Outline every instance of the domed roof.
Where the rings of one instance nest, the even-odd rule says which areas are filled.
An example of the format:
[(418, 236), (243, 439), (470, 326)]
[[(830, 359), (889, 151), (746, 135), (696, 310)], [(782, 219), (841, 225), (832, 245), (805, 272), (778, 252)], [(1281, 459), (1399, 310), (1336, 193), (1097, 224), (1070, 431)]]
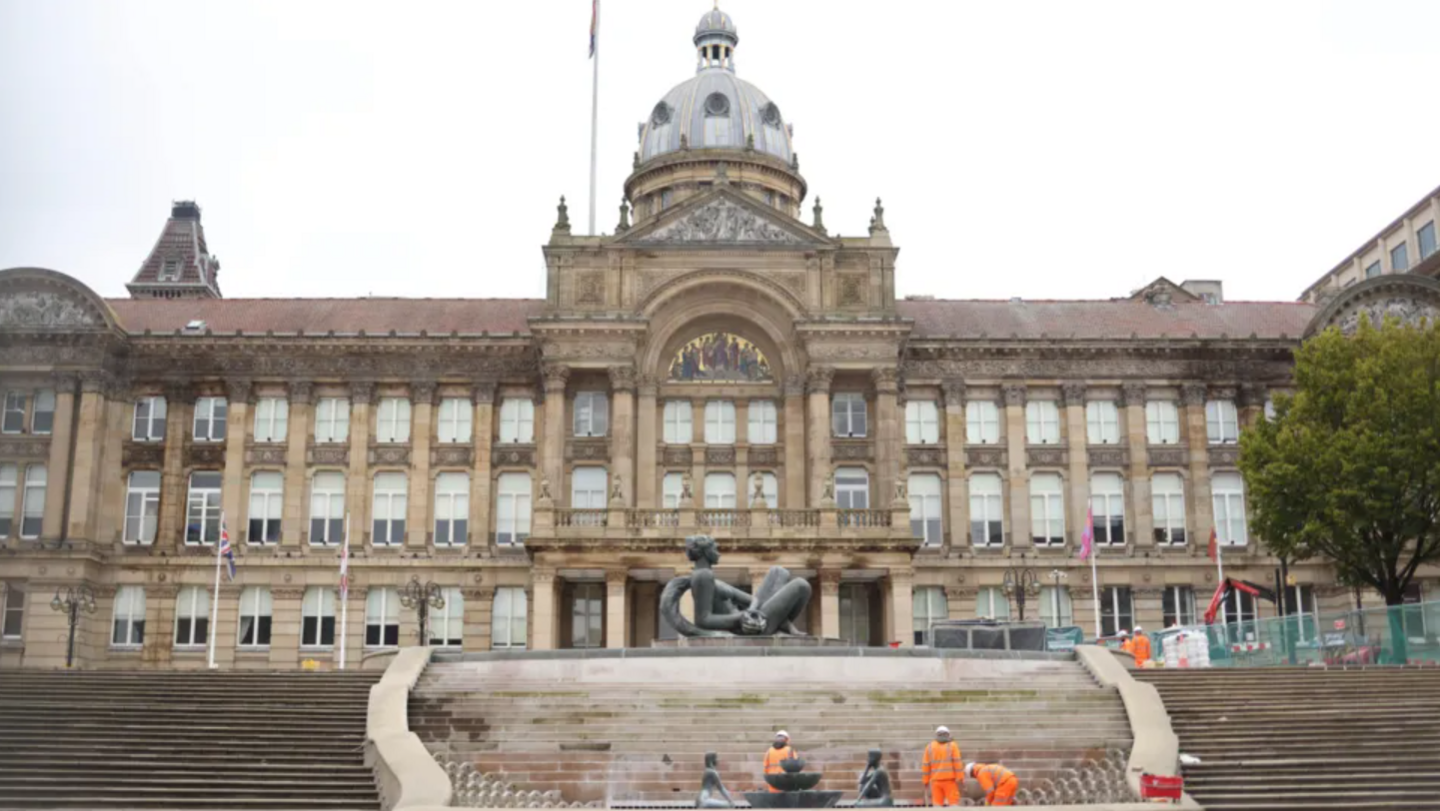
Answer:
[(695, 41), (698, 45), (701, 40), (713, 36), (719, 36), (729, 38), (733, 43), (738, 42), (738, 31), (732, 17), (717, 8), (704, 14), (697, 25), (695, 35)]

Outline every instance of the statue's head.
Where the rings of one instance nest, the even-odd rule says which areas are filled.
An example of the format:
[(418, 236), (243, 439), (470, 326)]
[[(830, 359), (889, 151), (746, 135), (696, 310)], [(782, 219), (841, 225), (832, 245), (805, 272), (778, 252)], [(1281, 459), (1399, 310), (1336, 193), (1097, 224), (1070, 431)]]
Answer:
[(706, 535), (688, 536), (685, 541), (687, 558), (692, 562), (697, 562), (702, 559), (706, 560), (711, 565), (718, 563), (719, 557), (718, 547), (714, 538)]
[(704, 761), (706, 769), (713, 769), (718, 767), (718, 755), (714, 752), (706, 752)]
[(870, 749), (868, 752), (868, 765), (871, 767), (878, 767), (880, 764), (882, 753), (880, 749)]

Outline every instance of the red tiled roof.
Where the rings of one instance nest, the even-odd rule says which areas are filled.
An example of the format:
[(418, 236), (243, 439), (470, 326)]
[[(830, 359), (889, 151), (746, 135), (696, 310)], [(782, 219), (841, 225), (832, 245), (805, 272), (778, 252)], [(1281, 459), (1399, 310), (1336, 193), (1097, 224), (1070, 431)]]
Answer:
[(1157, 338), (1163, 336), (1181, 339), (1197, 335), (1202, 338), (1248, 338), (1252, 333), (1261, 338), (1287, 337), (1298, 340), (1318, 308), (1310, 304), (1286, 302), (1226, 302), (1218, 306), (1201, 303), (1177, 303), (1161, 308), (1143, 301), (1117, 300), (1095, 301), (1022, 301), (939, 300), (931, 301), (905, 300), (896, 303), (900, 315), (915, 320), (913, 338), (943, 338), (948, 337), (1004, 339), (1012, 337), (1038, 338), (1043, 334), (1052, 338), (1096, 339)]
[(417, 334), (423, 330), (432, 335), (529, 332), (527, 317), (540, 313), (546, 302), (542, 299), (422, 299), (366, 298), (356, 299), (107, 299), (126, 332), (171, 333), (183, 329), (190, 320), (202, 320), (215, 334), (258, 333), (294, 334), (300, 331), (311, 334), (353, 334), (362, 331), (374, 336), (391, 332)]

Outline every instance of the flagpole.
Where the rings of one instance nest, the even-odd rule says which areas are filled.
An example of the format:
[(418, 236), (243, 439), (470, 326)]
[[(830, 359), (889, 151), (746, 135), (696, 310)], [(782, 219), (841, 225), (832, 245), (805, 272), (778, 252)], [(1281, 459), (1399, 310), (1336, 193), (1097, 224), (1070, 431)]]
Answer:
[(345, 527), (344, 544), (342, 551), (340, 600), (341, 598), (341, 610), (339, 636), (339, 658), (338, 669), (344, 670), (346, 661), (346, 641), (348, 621), (348, 560), (350, 541), (350, 515), (347, 510)]
[(1216, 558), (1219, 582), (1223, 586), (1225, 579), (1223, 568), (1223, 546), (1217, 539), (1216, 546)]
[(592, 99), (592, 130), (590, 164), (589, 209), (589, 234), (593, 236), (596, 232), (596, 191), (598, 140), (598, 84), (600, 57), (599, 37), (600, 31), (600, 0), (595, 0), (594, 11), (594, 25)]
[[(216, 669), (216, 639), (218, 627), (218, 615), (221, 563), (221, 552), (223, 545), (221, 538), (217, 538), (215, 543), (216, 547), (214, 582), (212, 594), (212, 607), (208, 630), (208, 669)], [(223, 536), (225, 529), (225, 518), (223, 510), (220, 515), (220, 523), (221, 533)]]
[(1095, 633), (1097, 641), (1100, 639), (1102, 627), (1101, 622), (1101, 606), (1099, 594), (1097, 558), (1098, 556), (1098, 548), (1092, 550), (1090, 557), (1090, 561), (1092, 566), (1092, 597), (1094, 609), (1094, 615)]

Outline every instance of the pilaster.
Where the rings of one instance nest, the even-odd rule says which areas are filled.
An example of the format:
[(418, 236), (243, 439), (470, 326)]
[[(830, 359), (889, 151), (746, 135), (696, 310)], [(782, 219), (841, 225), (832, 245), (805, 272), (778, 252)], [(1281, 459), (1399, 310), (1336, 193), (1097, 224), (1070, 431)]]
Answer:
[[(253, 393), (251, 381), (244, 379), (234, 379), (227, 382), (227, 416), (221, 504), (226, 526), (231, 535), (232, 543), (239, 547), (237, 539), (248, 536), (242, 535), (247, 519), (245, 448), (251, 410), (250, 406)], [(222, 615), (224, 598), (222, 593)]]
[(613, 402), (611, 426), (611, 481), (619, 480), (622, 484), (621, 492), (623, 497), (622, 506), (633, 504), (635, 486), (634, 465), (636, 375), (633, 366), (614, 366), (609, 369)]
[(840, 638), (840, 618), (839, 597), (841, 574), (839, 570), (827, 569), (820, 571), (821, 636), (829, 639)]
[(1024, 549), (1032, 546), (1028, 485), (1026, 422), (1025, 418), (1026, 388), (1023, 384), (1010, 383), (1005, 385), (1003, 391), (1005, 406), (1005, 438), (1008, 448), (1008, 467), (1009, 527), (1011, 547)]
[[(373, 381), (354, 381), (350, 386), (351, 415), (349, 425), (350, 437), (349, 469), (347, 482), (346, 509), (350, 517), (352, 548), (370, 540), (369, 458), (370, 416), (374, 398), (375, 387)], [(360, 624), (363, 638), (363, 613)], [(359, 661), (357, 644), (355, 662)]]
[(313, 409), (313, 384), (308, 381), (290, 381), (287, 394), (288, 408), (286, 463), (284, 482), (281, 547), (298, 547), (306, 523), (305, 506), (307, 502), (307, 472), (306, 456)]
[[(533, 602), (531, 614), (532, 619), (531, 648), (535, 650), (556, 650), (558, 637), (558, 620), (556, 603), (557, 591), (556, 572), (550, 568), (534, 567), (531, 571)], [(547, 397), (547, 415), (549, 401)]]
[(464, 599), (463, 629), (464, 649), (471, 651), (483, 651), (490, 650), (492, 646), (492, 626), (495, 589), (492, 585), (475, 588), (462, 588)]
[[(82, 394), (75, 443), (69, 538), (93, 540), (98, 510), (99, 481), (106, 398), (104, 392), (106, 378), (101, 374), (85, 374), (81, 380)], [(47, 486), (62, 490), (65, 482), (52, 478)]]
[(1131, 382), (1123, 385), (1120, 405), (1124, 408), (1126, 439), (1130, 459), (1129, 488), (1125, 502), (1130, 514), (1127, 525), (1133, 528), (1136, 547), (1144, 548), (1154, 546), (1152, 510), (1148, 455), (1148, 439), (1145, 410), (1146, 388), (1143, 383)]
[(188, 386), (176, 384), (167, 387), (165, 394), (167, 401), (166, 436), (164, 441), (160, 513), (156, 545), (163, 551), (173, 551), (183, 545), (184, 517), (187, 484), (184, 466), (183, 449), (193, 407), (193, 393)]
[[(490, 546), (494, 537), (492, 529), (493, 490), (491, 453), (495, 431), (494, 427), (497, 384), (495, 380), (480, 380), (474, 387), (472, 394), (474, 408), (473, 419), (471, 489), (469, 513), (471, 543), (483, 549)], [(474, 608), (467, 595), (465, 611), (468, 618)], [(470, 629), (466, 626), (464, 639), (471, 640)], [(484, 630), (487, 640), (490, 632), (488, 625)], [(487, 643), (481, 650), (490, 648)]]
[(42, 537), (55, 540), (64, 534), (64, 509), (66, 489), (65, 483), (70, 481), (70, 438), (75, 427), (74, 418), (75, 395), (78, 379), (73, 375), (57, 375), (55, 381), (56, 402), (47, 465), (47, 487), (43, 518)]
[(1186, 435), (1190, 460), (1188, 485), (1185, 489), (1187, 504), (1187, 543), (1194, 545), (1204, 535), (1208, 540), (1208, 532), (1213, 523), (1213, 512), (1208, 455), (1208, 434), (1206, 422), (1206, 386), (1200, 382), (1182, 386), (1182, 405), (1184, 410)]
[(656, 426), (662, 421), (658, 408), (658, 383), (654, 378), (646, 377), (638, 381), (636, 436), (636, 469), (632, 484), (634, 491), (634, 504), (640, 508), (648, 509), (657, 507), (656, 489), (658, 479), (657, 460), (657, 439)]
[(567, 433), (565, 424), (566, 402), (566, 391), (570, 368), (562, 365), (548, 365), (543, 369), (544, 403), (544, 428), (541, 451), (543, 479), (550, 482), (552, 488), (564, 489), (563, 453), (565, 440)]
[(628, 570), (607, 570), (605, 574), (606, 588), (606, 648), (621, 649), (626, 648), (629, 627), (627, 602)]
[(780, 439), (784, 442), (784, 484), (782, 502), (786, 509), (804, 509), (807, 504), (806, 434), (805, 423), (805, 379), (797, 374), (786, 378), (783, 384), (783, 413)]
[(434, 380), (419, 380), (411, 383), (412, 414), (410, 467), (408, 489), (406, 545), (412, 549), (425, 547), (432, 528), (429, 520), (431, 503), (430, 449), (432, 444), (432, 430), (436, 385)]
[(891, 569), (889, 575), (889, 590), (890, 642), (898, 641), (902, 647), (913, 647), (914, 641), (913, 614), (913, 572), (907, 569), (903, 570)]
[(830, 389), (834, 373), (833, 368), (820, 366), (810, 368), (806, 382), (808, 397), (808, 488), (811, 508), (818, 508), (821, 504), (825, 479), (831, 475), (830, 411)]
[(1085, 409), (1085, 386), (1082, 382), (1066, 383), (1062, 388), (1069, 462), (1068, 466), (1066, 502), (1068, 534), (1078, 543), (1084, 531), (1089, 507), (1089, 483), (1087, 449), (1087, 431)]
[(969, 522), (968, 511), (968, 490), (965, 463), (965, 385), (963, 381), (954, 379), (943, 382), (942, 389), (944, 399), (946, 458), (947, 467), (946, 488), (949, 532), (949, 541), (952, 548), (962, 548), (968, 545)]
[(875, 502), (876, 506), (883, 505), (894, 491), (896, 478), (902, 473), (900, 459), (902, 418), (899, 413), (899, 374), (896, 368), (884, 367), (873, 370), (872, 378), (876, 393), (876, 440), (875, 451), (877, 488)]

